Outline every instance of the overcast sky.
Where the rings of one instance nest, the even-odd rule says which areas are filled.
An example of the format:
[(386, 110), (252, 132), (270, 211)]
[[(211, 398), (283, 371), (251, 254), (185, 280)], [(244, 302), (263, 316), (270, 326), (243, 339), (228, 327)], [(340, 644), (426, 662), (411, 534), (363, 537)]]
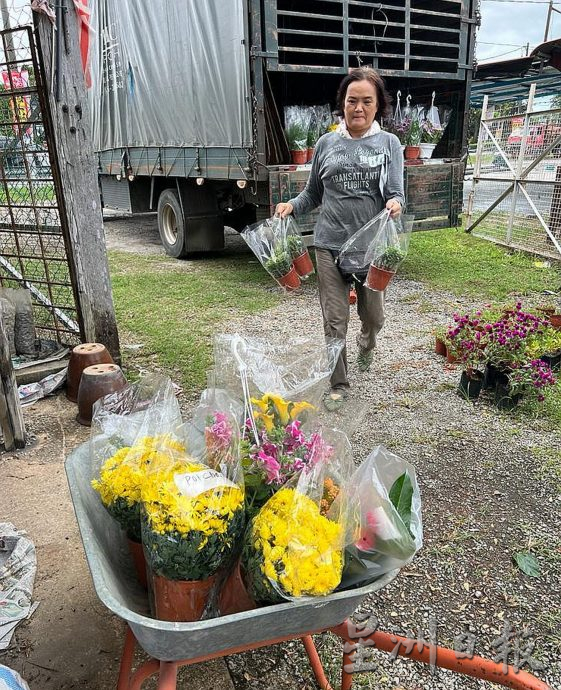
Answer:
[[(486, 61), (500, 55), (500, 59), (507, 59), (524, 55), (526, 43), (530, 43), (530, 52), (537, 45), (543, 42), (545, 26), (548, 9), (548, 3), (544, 0), (543, 4), (535, 2), (522, 2), (518, 0), (511, 2), (501, 2), (493, 0), (481, 0), (482, 23), (477, 35), (477, 58), (479, 62)], [(549, 39), (561, 38), (561, 14), (553, 12), (552, 20), (549, 33)], [(556, 3), (555, 7), (561, 11), (561, 1)]]

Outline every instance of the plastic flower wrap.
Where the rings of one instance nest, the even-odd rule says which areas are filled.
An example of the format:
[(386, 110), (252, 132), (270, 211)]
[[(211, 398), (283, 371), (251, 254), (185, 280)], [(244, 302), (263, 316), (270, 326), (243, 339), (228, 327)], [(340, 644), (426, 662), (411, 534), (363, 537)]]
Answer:
[(307, 596), (326, 596), (339, 585), (343, 570), (343, 548), (345, 531), (346, 501), (338, 500), (336, 509), (334, 501), (339, 488), (349, 477), (352, 465), (348, 441), (342, 433), (331, 431), (329, 440), (324, 439), (327, 432), (317, 433), (310, 464), (301, 470), (298, 476), (275, 493), (252, 520), (245, 536), (242, 563), (250, 594), (259, 603), (274, 603), (282, 600)]
[(180, 461), (186, 451), (180, 410), (171, 382), (168, 378), (159, 376), (148, 376), (95, 403), (90, 440), (90, 456), (92, 467), (92, 485), (99, 494), (103, 504), (126, 531), (129, 538), (140, 542), (140, 491), (146, 474), (157, 468), (168, 468)]
[(247, 419), (244, 432), (245, 438), (242, 442), (242, 464), (244, 471), (246, 490), (247, 510), (252, 513), (262, 506), (272, 494), (312, 461), (318, 434), (305, 434), (302, 430), (302, 425), (308, 413), (315, 412), (315, 407), (305, 401), (295, 402), (285, 400), (280, 396), (267, 393), (260, 398), (251, 398), (254, 419)]
[(389, 451), (383, 446), (378, 446), (355, 471), (350, 480), (342, 489), (342, 493), (348, 497), (348, 515), (345, 556), (346, 562), (341, 588), (362, 586), (371, 582), (387, 572), (402, 567), (411, 560), (422, 544), (421, 500), (414, 467)]
[(92, 481), (92, 486), (99, 494), (102, 502), (108, 511), (119, 523), (131, 540), (139, 542), (141, 538), (140, 515), (142, 487), (149, 473), (165, 471), (180, 466), (184, 455), (185, 447), (169, 436), (144, 437), (132, 446), (124, 446), (105, 461), (100, 471), (99, 478)]
[(204, 580), (214, 575), (233, 553), (244, 528), (244, 498), (243, 485), (238, 484), (221, 473), (194, 459), (187, 459), (182, 466), (154, 472), (148, 476), (142, 487), (143, 514), (142, 523), (142, 539), (148, 564), (153, 574), (171, 580)]

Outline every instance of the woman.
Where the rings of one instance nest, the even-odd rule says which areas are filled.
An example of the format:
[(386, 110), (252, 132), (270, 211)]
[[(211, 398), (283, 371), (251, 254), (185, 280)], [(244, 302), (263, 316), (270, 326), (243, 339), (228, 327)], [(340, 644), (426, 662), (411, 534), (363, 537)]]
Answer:
[[(285, 217), (293, 212), (296, 217), (322, 205), (315, 229), (315, 242), (320, 300), (326, 337), (346, 339), (349, 316), (349, 280), (340, 273), (335, 260), (342, 245), (365, 224), (386, 207), (393, 218), (400, 213), (404, 202), (403, 179), (403, 154), (397, 136), (381, 131), (379, 120), (389, 115), (390, 99), (380, 75), (373, 69), (354, 69), (342, 80), (337, 95), (337, 107), (343, 118), (336, 130), (321, 137), (316, 146), (309, 180), (303, 192), (289, 202), (277, 204), (276, 214)], [(361, 280), (355, 280), (358, 314), (362, 325), (357, 340), (359, 349), (358, 364), (361, 371), (366, 371), (371, 366), (377, 335), (384, 323), (384, 294), (364, 287)], [(334, 410), (343, 405), (349, 389), (346, 347), (342, 352), (331, 378), (331, 389), (324, 401), (327, 409)]]

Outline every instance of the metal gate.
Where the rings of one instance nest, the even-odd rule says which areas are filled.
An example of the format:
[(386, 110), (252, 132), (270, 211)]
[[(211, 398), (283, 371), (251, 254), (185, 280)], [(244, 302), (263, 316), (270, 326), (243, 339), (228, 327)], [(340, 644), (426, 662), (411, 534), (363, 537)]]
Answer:
[(14, 2), (11, 7), (2, 11), (4, 29), (0, 34), (0, 285), (6, 287), (25, 287), (32, 292), (35, 323), (38, 337), (71, 345), (80, 341), (80, 315), (71, 272), (71, 246), (60, 209), (61, 188), (50, 125), (46, 94), (38, 60), (29, 5), (23, 9), (20, 3)]
[(561, 109), (533, 111), (536, 84), (531, 84), (526, 111), (518, 114), (494, 116), (486, 95), (483, 102), (482, 115), (472, 185), (468, 200), (466, 230), (478, 236), (512, 248), (559, 260), (561, 253)]

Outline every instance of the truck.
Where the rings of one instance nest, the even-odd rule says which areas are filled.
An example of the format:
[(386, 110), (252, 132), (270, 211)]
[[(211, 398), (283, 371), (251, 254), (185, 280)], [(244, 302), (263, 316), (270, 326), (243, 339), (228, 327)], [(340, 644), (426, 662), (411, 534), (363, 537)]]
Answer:
[[(411, 95), (413, 103), (428, 104), (434, 91), (437, 104), (452, 109), (450, 121), (429, 165), (406, 164), (404, 181), (408, 211), (416, 216), (416, 229), (446, 227), (457, 224), (461, 210), (464, 161), (477, 12), (477, 0), (162, 0), (90, 0), (91, 25), (87, 79), (103, 207), (138, 213), (157, 210), (160, 238), (167, 254), (179, 258), (224, 248), (224, 226), (238, 229), (271, 215), (276, 204), (297, 194), (305, 186), (310, 166), (291, 164), (284, 129), (283, 113), (286, 106), (327, 104), (334, 109), (336, 89), (343, 76), (356, 66), (372, 66), (381, 73), (392, 96)], [(300, 220), (305, 232), (313, 230), (314, 213)]]

